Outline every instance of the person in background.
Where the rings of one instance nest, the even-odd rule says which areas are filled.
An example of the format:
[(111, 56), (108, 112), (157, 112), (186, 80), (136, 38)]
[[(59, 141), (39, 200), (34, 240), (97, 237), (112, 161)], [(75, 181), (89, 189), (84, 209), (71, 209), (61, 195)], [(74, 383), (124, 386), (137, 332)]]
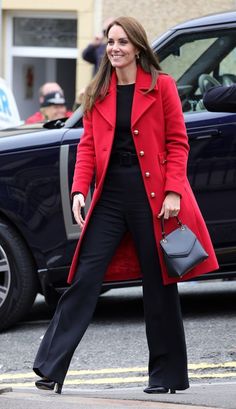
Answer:
[[(161, 217), (165, 217), (169, 232), (176, 227), (178, 215), (196, 234), (209, 255), (208, 259), (187, 274), (187, 280), (219, 267), (207, 229), (188, 181), (186, 172), (189, 147), (180, 99), (173, 78), (162, 72), (158, 61), (149, 44), (145, 30), (137, 20), (131, 17), (119, 17), (107, 27), (107, 47), (98, 72), (85, 91), (82, 103), (84, 111), (84, 131), (78, 146), (72, 189), (74, 217), (82, 231), (72, 262), (68, 280), (71, 285), (61, 297), (53, 318), (44, 336), (35, 359), (33, 369), (40, 378), (35, 382), (36, 388), (51, 390), (61, 393), (63, 383), (72, 357), (92, 318), (107, 270), (125, 272), (127, 279), (131, 271), (142, 275), (144, 312), (149, 353), (149, 383), (143, 392), (159, 394), (183, 390), (189, 387), (187, 367), (186, 345), (177, 285), (178, 279), (169, 277), (166, 268), (160, 246), (161, 234)], [(85, 218), (81, 213), (96, 168), (96, 185), (89, 211)]]
[(229, 86), (216, 86), (211, 88), (204, 94), (203, 98), (203, 102), (206, 109), (210, 111), (217, 112), (223, 111), (224, 112), (232, 112), (232, 113), (236, 112), (236, 84), (233, 84)]
[(113, 17), (110, 17), (104, 21), (103, 25), (102, 34), (95, 37), (91, 43), (83, 50), (82, 54), (82, 58), (86, 61), (94, 65), (93, 72), (93, 77), (97, 72), (98, 70), (103, 56), (106, 49), (106, 30), (109, 24), (113, 21)]
[(25, 124), (31, 124), (39, 122), (44, 122), (47, 120), (53, 120), (71, 116), (72, 112), (71, 111), (67, 111), (65, 98), (64, 93), (60, 85), (55, 82), (49, 82), (42, 85), (39, 90), (39, 97), (40, 111), (36, 112), (25, 120)]

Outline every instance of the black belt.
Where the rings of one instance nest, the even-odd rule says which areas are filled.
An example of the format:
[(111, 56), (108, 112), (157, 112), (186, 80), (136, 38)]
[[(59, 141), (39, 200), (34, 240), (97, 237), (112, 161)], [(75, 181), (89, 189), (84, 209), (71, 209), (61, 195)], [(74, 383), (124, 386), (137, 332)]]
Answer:
[(139, 163), (137, 155), (130, 152), (114, 152), (116, 153), (112, 153), (111, 156), (110, 163), (113, 164), (118, 164), (121, 166), (131, 166)]

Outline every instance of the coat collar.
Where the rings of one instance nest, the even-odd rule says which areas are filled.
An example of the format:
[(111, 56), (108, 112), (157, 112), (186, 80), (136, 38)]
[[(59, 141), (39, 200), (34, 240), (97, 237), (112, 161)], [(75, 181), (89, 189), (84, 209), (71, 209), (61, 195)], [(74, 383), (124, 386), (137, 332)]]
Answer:
[[(151, 74), (147, 73), (138, 65), (136, 80), (135, 85), (134, 97), (132, 107), (131, 124), (132, 128), (138, 120), (150, 106), (154, 103), (156, 99), (151, 93), (145, 94), (145, 92), (149, 89), (151, 82)], [(108, 123), (114, 127), (115, 127), (116, 123), (116, 105), (117, 83), (117, 79), (115, 71), (113, 71), (110, 84), (107, 95), (102, 101), (98, 101), (95, 103), (95, 107)], [(157, 89), (157, 86), (154, 88)]]
[(143, 70), (139, 65), (138, 67), (136, 79), (134, 96), (132, 108), (131, 123), (132, 128), (138, 120), (149, 108), (155, 101), (157, 99), (151, 94), (153, 93), (145, 93), (149, 88), (151, 84), (151, 75)]

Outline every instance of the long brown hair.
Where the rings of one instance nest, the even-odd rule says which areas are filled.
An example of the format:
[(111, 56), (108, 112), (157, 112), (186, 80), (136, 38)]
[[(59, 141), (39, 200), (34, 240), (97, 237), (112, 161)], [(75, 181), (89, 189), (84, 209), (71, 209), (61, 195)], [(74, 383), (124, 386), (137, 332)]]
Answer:
[[(149, 45), (146, 33), (142, 26), (135, 18), (122, 16), (111, 22), (106, 31), (106, 36), (108, 39), (109, 31), (113, 25), (117, 25), (122, 27), (131, 43), (139, 50), (139, 57), (136, 62), (141, 66), (144, 71), (151, 74), (152, 80), (150, 87), (147, 92), (150, 92), (155, 86), (158, 74), (161, 69), (157, 58)], [(83, 100), (83, 106), (84, 112), (91, 110), (95, 102), (98, 98), (103, 99), (106, 95), (108, 90), (112, 72), (113, 72), (113, 68), (106, 53), (105, 53), (103, 57), (98, 71), (94, 78), (86, 89)]]

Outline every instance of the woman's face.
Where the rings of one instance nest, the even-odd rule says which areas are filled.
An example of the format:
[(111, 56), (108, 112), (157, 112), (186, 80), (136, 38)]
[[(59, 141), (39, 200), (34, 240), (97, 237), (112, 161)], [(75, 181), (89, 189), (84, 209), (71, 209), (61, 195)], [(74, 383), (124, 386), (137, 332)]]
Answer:
[(111, 27), (108, 33), (108, 41), (106, 50), (109, 61), (110, 60), (111, 64), (114, 68), (118, 68), (120, 69), (130, 67), (136, 65), (136, 55), (138, 51), (136, 47), (131, 43), (122, 27), (117, 25)]

